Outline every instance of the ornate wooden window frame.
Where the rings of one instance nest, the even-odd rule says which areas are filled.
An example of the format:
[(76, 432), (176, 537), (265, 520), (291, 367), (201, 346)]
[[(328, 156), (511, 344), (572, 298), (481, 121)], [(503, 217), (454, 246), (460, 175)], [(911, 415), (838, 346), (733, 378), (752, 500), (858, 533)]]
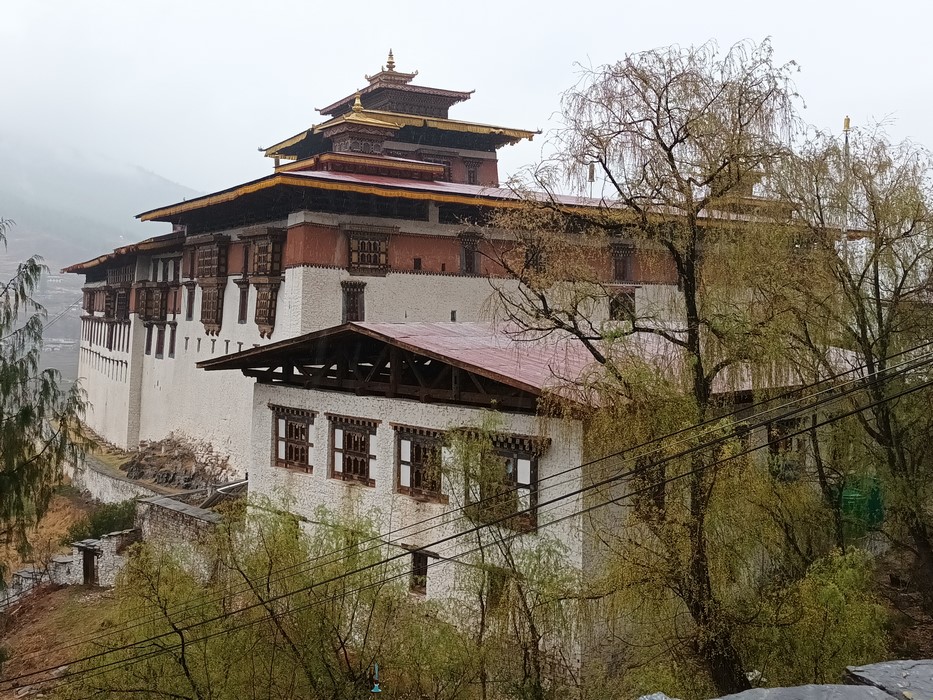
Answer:
[(465, 275), (479, 275), (478, 252), (479, 243), (482, 238), (481, 234), (474, 231), (468, 231), (458, 234), (461, 244), (461, 249), (460, 272)]
[[(313, 440), (312, 431), (317, 413), (309, 410), (281, 406), (269, 403), (268, 406), (273, 413), (272, 430), (272, 445), (271, 462), (272, 466), (306, 473), (313, 473)], [(295, 457), (303, 452), (303, 459)], [(303, 437), (299, 431), (303, 431)]]
[(342, 296), (341, 300), (342, 306), (342, 312), (341, 316), (343, 324), (356, 321), (361, 322), (365, 320), (365, 282), (354, 280), (345, 280), (341, 282)]
[(222, 234), (206, 234), (190, 238), (186, 244), (195, 248), (194, 272), (198, 284), (202, 289), (200, 320), (207, 335), (219, 335), (222, 326), (224, 301), (228, 272), (228, 257), (230, 237)]
[[(373, 451), (374, 438), (380, 421), (332, 414), (326, 414), (330, 424), (330, 477), (351, 482), (361, 483), (367, 486), (374, 487), (373, 469), (376, 456)], [(348, 471), (348, 456), (355, 461)], [(352, 448), (348, 448), (348, 441), (358, 442)], [(359, 460), (363, 460), (365, 468), (361, 468)]]
[[(408, 495), (420, 500), (448, 503), (449, 499), (443, 492), (442, 458), (445, 433), (441, 431), (402, 425), (393, 425), (395, 432), (395, 483), (397, 492)], [(432, 465), (421, 464), (420, 470), (415, 468), (415, 453), (426, 449), (434, 451), (436, 464)], [(421, 473), (427, 471), (435, 472), (433, 475)]]
[(626, 243), (619, 241), (613, 241), (610, 245), (613, 264), (613, 273), (612, 278), (613, 282), (622, 283), (631, 283), (635, 282), (634, 269), (635, 249), (635, 245), (631, 243)]
[(497, 482), (475, 482), (467, 471), (464, 495), (467, 511), (473, 519), (482, 522), (498, 521), (501, 526), (522, 532), (533, 532), (537, 529), (538, 467), (539, 458), (549, 444), (548, 440), (526, 436), (507, 434), (495, 434), (491, 436), (493, 454), (502, 459), (502, 479)]
[(399, 232), (399, 227), (390, 227), (359, 224), (341, 224), (340, 229), (346, 235), (348, 256), (347, 261), (347, 269), (355, 274), (370, 274), (379, 275), (384, 274), (390, 269), (389, 260), (389, 249), (391, 236)]

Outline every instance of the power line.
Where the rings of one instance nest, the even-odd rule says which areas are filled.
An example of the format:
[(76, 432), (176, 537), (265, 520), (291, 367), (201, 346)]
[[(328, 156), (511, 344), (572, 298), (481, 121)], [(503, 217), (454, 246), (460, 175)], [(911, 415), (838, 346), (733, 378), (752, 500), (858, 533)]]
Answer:
[[(816, 427), (821, 427), (933, 385), (933, 379), (908, 388), (896, 394), (827, 419), (815, 425), (804, 428), (689, 471), (630, 492), (620, 497), (593, 505), (539, 525), (539, 530), (637, 495), (731, 461), (754, 452), (784, 439), (808, 432)], [(406, 557), (410, 554), (405, 552), (327, 579), (247, 605), (235, 611), (201, 621), (189, 626), (75, 660), (71, 664), (92, 660), (111, 654), (132, 649), (177, 634), (181, 634), (194, 628), (222, 620), (258, 607), (263, 607), (298, 594), (390, 563)], [(459, 538), (502, 523), (524, 513), (528, 513), (581, 494), (591, 489), (620, 481), (674, 460), (722, 442), (718, 439), (670, 456), (658, 462), (615, 475), (599, 482), (544, 502), (533, 508), (527, 508), (475, 526), (465, 531), (441, 538), (423, 547), (423, 549), (435, 548)], [(187, 644), (203, 641), (219, 634), (226, 634), (265, 620), (261, 618), (182, 643)], [(408, 571), (333, 597), (335, 599), (376, 586), (381, 586), (395, 579), (409, 576)], [(451, 561), (485, 549), (484, 544), (456, 555), (443, 561)], [(112, 662), (96, 668), (101, 669), (127, 661), (132, 664), (150, 656), (145, 654), (131, 659)], [(3, 681), (10, 682), (48, 672), (54, 667), (29, 673)], [(322, 600), (287, 611), (295, 612), (329, 601)], [(151, 654), (167, 653), (182, 645), (161, 648)], [(515, 532), (503, 538), (510, 540), (525, 533)], [(845, 397), (834, 397), (830, 400), (838, 400)], [(429, 562), (428, 567), (438, 564)], [(270, 616), (278, 614), (270, 611)]]
[[(616, 499), (594, 505), (545, 524), (540, 527), (550, 526), (572, 517), (576, 517), (613, 503), (653, 490), (660, 486), (694, 475), (711, 468), (747, 455), (764, 448), (778, 441), (774, 440), (759, 445), (684, 473), (644, 487), (628, 493)], [(235, 627), (222, 630), (168, 647), (163, 647), (133, 658), (111, 662), (103, 667), (90, 670), (92, 677), (106, 672), (105, 668), (122, 664), (131, 665), (143, 660), (179, 649), (184, 645), (204, 641), (219, 635), (228, 634), (265, 621), (265, 617), (244, 623)], [(806, 427), (782, 437), (784, 439), (808, 432), (815, 427), (822, 427), (826, 425), (911, 393), (933, 385), (933, 379), (907, 389), (893, 396), (876, 401), (866, 406), (858, 407), (838, 416), (827, 419), (814, 426)], [(381, 586), (395, 579), (410, 575), (405, 572), (356, 589), (333, 596), (329, 599), (318, 601), (285, 611), (290, 614), (301, 611), (345, 596), (349, 593), (360, 592), (369, 588)], [(212, 620), (207, 620), (203, 624), (227, 618), (238, 612), (256, 607), (265, 607), (269, 604), (303, 591), (299, 589), (293, 592), (282, 594)], [(406, 555), (400, 555), (327, 580), (305, 588), (304, 590), (310, 590), (314, 587), (342, 579), (363, 571), (374, 568)], [(485, 549), (484, 544), (455, 556), (460, 557)], [(173, 632), (141, 641), (140, 644), (156, 640), (177, 633)], [(510, 540), (524, 533), (515, 532), (506, 537)], [(77, 681), (77, 679), (69, 679), (62, 684), (67, 685)], [(88, 658), (97, 658), (109, 652), (104, 652)], [(180, 630), (181, 637), (185, 631), (197, 624)], [(631, 474), (617, 476), (616, 478), (628, 478)], [(274, 616), (282, 614), (269, 611), (269, 615)], [(510, 515), (502, 518), (498, 522), (515, 516)], [(128, 646), (117, 650), (128, 649)], [(632, 473), (640, 471), (636, 469)]]
[[(495, 495), (422, 520), (367, 539), (355, 545), (317, 556), (309, 561), (283, 568), (275, 572), (276, 576), (292, 570), (290, 574), (274, 579), (276, 583), (280, 583), (288, 578), (310, 572), (314, 567), (310, 565), (329, 557), (334, 557), (318, 566), (322, 567), (339, 560), (338, 555), (345, 551), (360, 554), (359, 544), (373, 543), (370, 547), (361, 552), (366, 553), (384, 546), (399, 546), (393, 543), (393, 535), (396, 542), (403, 537), (411, 537), (432, 530), (433, 526), (409, 533), (414, 528), (439, 519), (446, 518), (452, 513), (461, 513), (454, 521), (446, 520), (447, 524), (470, 518), (465, 511), (469, 508), (481, 508), (484, 502), (496, 500), (516, 489), (512, 488)], [(827, 393), (838, 392), (839, 388), (853, 384), (850, 388), (822, 399), (814, 404), (805, 405), (789, 413), (780, 413), (785, 417), (813, 410), (828, 402), (835, 401), (863, 390), (865, 381), (876, 381), (882, 373), (888, 376), (879, 378), (886, 381), (911, 372), (933, 361), (933, 353), (928, 353), (910, 359), (881, 371), (877, 371), (827, 388), (808, 396), (802, 396), (778, 406), (761, 411), (750, 418), (760, 421), (749, 429), (764, 427), (770, 421), (762, 416), (779, 411), (783, 411), (792, 406)], [(756, 405), (766, 404), (809, 388), (833, 381), (842, 376), (867, 369), (865, 366), (860, 366), (783, 394), (708, 420), (627, 449), (562, 470), (540, 479), (539, 483), (561, 476), (579, 472), (582, 468), (656, 444), (706, 426), (714, 426), (724, 419), (747, 411)], [(130, 630), (163, 618), (153, 617), (135, 622), (89, 639), (78, 640), (60, 648), (64, 649), (86, 643), (121, 632)], [(664, 459), (661, 463), (678, 458), (699, 449), (707, 449), (734, 437), (734, 432), (728, 432), (719, 436), (716, 440), (698, 446), (680, 454)], [(190, 613), (218, 601), (215, 597), (178, 609), (177, 614)], [(553, 489), (580, 478), (579, 477), (558, 482), (539, 490)], [(891, 356), (896, 357), (911, 353), (931, 344), (927, 343)], [(686, 437), (670, 445), (664, 444), (665, 448), (687, 443), (696, 438)], [(658, 454), (662, 448), (660, 446), (653, 450), (645, 453), (639, 453), (639, 458)], [(228, 595), (249, 592), (248, 584), (240, 591), (230, 591)], [(701, 437), (712, 432), (711, 428), (695, 437)], [(598, 483), (587, 487), (599, 490), (601, 487)], [(654, 468), (658, 464), (653, 464), (644, 469)], [(632, 461), (632, 457), (622, 463)], [(180, 605), (188, 605), (190, 601)]]

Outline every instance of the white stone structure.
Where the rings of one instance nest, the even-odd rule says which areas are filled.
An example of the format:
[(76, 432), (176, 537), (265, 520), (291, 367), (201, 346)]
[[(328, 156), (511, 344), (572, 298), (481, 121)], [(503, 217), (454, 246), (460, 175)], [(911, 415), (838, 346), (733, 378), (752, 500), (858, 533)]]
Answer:
[[(556, 385), (555, 372), (578, 372), (591, 361), (581, 347), (570, 350), (543, 343), (532, 346), (511, 341), (488, 324), (393, 324), (363, 323), (322, 331), (203, 364), (207, 368), (264, 373), (253, 389), (250, 495), (285, 504), (289, 511), (313, 523), (322, 505), (344, 520), (367, 516), (383, 536), (384, 554), (411, 553), (412, 585), (432, 597), (448, 598), (455, 593), (461, 565), (475, 561), (476, 537), (461, 535), (478, 523), (489, 523), (490, 514), (504, 521), (499, 531), (521, 548), (548, 537), (563, 544), (567, 565), (581, 571), (586, 565), (586, 522), (578, 514), (583, 503), (584, 424), (581, 420), (536, 415), (537, 399)], [(492, 490), (481, 485), (457, 445), (456, 435), (478, 433), (488, 436), (494, 474)], [(479, 404), (492, 399), (502, 407), (493, 412)], [(428, 570), (418, 573), (426, 558)], [(495, 550), (486, 553), (494, 562)]]

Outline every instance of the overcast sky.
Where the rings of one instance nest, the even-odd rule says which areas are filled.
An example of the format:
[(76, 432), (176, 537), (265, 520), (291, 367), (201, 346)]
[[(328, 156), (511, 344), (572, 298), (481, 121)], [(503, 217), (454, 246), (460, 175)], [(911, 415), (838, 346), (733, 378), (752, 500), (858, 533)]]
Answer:
[[(548, 129), (562, 92), (576, 81), (576, 63), (599, 65), (641, 50), (678, 43), (686, 46), (715, 39), (724, 49), (738, 40), (772, 38), (778, 60), (800, 63), (796, 86), (806, 101), (805, 120), (838, 131), (847, 112), (855, 125), (889, 117), (891, 135), (933, 145), (930, 121), (933, 6), (922, 0), (888, 0), (884, 2), (789, 0), (765, 3), (714, 0), (563, 2), (352, 0), (0, 0), (0, 131), (29, 147), (33, 142), (102, 154), (142, 167), (200, 191), (213, 191), (267, 174), (273, 165), (256, 151), (321, 121), (315, 110), (365, 85), (364, 74), (377, 72), (392, 47), (400, 70), (419, 70), (418, 83), (441, 88), (476, 90), (472, 99), (451, 109), (451, 117), (521, 128)], [(502, 178), (539, 158), (544, 139), (500, 150)]]

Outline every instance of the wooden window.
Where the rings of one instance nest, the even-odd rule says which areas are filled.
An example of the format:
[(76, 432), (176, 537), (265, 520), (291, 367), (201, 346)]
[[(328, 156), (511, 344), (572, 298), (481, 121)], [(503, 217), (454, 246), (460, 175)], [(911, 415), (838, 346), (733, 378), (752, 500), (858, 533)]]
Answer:
[(341, 282), (342, 290), (342, 322), (345, 323), (357, 321), (361, 322), (365, 320), (364, 291), (365, 287), (365, 282), (347, 281)]
[(248, 318), (249, 284), (239, 284), (239, 291), (238, 318), (238, 323), (245, 324)]
[(145, 354), (150, 355), (152, 351), (152, 345), (153, 327), (152, 323), (146, 326), (146, 333)]
[(161, 281), (165, 282), (169, 281), (170, 278), (171, 260), (167, 259), (162, 259), (161, 264)]
[(227, 245), (226, 241), (218, 241), (211, 243), (197, 246), (197, 277), (204, 278), (225, 277), (227, 274)]
[(613, 320), (632, 320), (635, 315), (636, 308), (635, 301), (635, 290), (620, 290), (612, 293), (609, 298), (609, 317)]
[(803, 425), (802, 420), (795, 418), (775, 420), (767, 425), (767, 433), (769, 456), (769, 469), (774, 478), (783, 481), (794, 481), (799, 478), (804, 465), (806, 450), (806, 435), (802, 433), (798, 435), (793, 435), (802, 429)]
[(371, 452), (371, 438), (376, 432), (376, 422), (362, 419), (331, 417), (331, 475), (335, 478), (360, 482), (374, 487), (375, 482), (371, 475), (371, 465), (376, 457)]
[(618, 282), (634, 282), (634, 245), (615, 242), (611, 245), (611, 250), (613, 261), (613, 281)]
[(478, 251), (478, 246), (480, 238), (478, 234), (471, 232), (463, 233), (459, 236), (461, 243), (460, 270), (462, 274), (468, 274), (472, 275), (478, 273), (477, 257)]
[(132, 283), (136, 266), (130, 265), (107, 269), (107, 285), (127, 284)]
[(115, 311), (116, 293), (112, 290), (106, 290), (104, 293), (104, 317), (110, 319), (114, 318)]
[(350, 231), (349, 236), (349, 269), (357, 271), (383, 271), (388, 269), (388, 234), (357, 232)]
[(161, 287), (137, 287), (137, 311), (144, 322), (159, 322), (166, 320), (167, 302), (167, 290)]
[(666, 505), (666, 468), (664, 464), (654, 464), (655, 460), (649, 457), (637, 457), (636, 462), (636, 473), (632, 480), (632, 489), (634, 493), (633, 504), (636, 511), (642, 518), (649, 519), (658, 517), (664, 512)]
[(261, 238), (254, 241), (253, 246), (254, 253), (253, 257), (252, 274), (256, 276), (277, 276), (281, 274), (282, 262), (282, 243), (280, 239), (276, 238)]
[(221, 284), (208, 284), (202, 286), (201, 311), (201, 321), (204, 326), (207, 333), (212, 334), (217, 334), (222, 326), (224, 286)]
[(82, 307), (86, 313), (93, 313), (94, 309), (94, 293), (89, 290), (83, 290), (83, 300)]
[(488, 566), (485, 572), (485, 586), (486, 604), (488, 609), (494, 610), (500, 607), (504, 601), (506, 597), (507, 586), (510, 579), (508, 570), (498, 567)]
[(311, 428), (314, 423), (314, 413), (310, 411), (275, 406), (271, 406), (274, 415), (273, 426), (273, 462), (275, 466), (296, 470), (308, 473), (312, 473), (313, 443), (311, 437)]
[(467, 179), (467, 184), (475, 185), (479, 184), (479, 169), (482, 163), (480, 159), (465, 158), (463, 162), (466, 169)]
[(194, 317), (194, 309), (196, 297), (196, 287), (194, 283), (186, 283), (187, 289), (186, 309), (185, 318), (188, 321), (192, 321)]
[(115, 308), (114, 312), (116, 320), (127, 320), (129, 317), (129, 295), (127, 290), (123, 289), (115, 291)]
[(473, 517), (481, 522), (497, 521), (504, 526), (523, 531), (532, 530), (536, 527), (537, 485), (537, 455), (531, 451), (500, 446), (495, 446), (492, 453), (477, 455), (477, 463), (467, 470), (466, 502)]
[(270, 337), (274, 329), (276, 317), (277, 298), (279, 287), (277, 283), (273, 283), (267, 284), (263, 283), (256, 285), (256, 298), (255, 321), (260, 331), (261, 337)]
[(164, 358), (165, 332), (165, 326), (160, 324), (157, 328), (156, 339), (156, 349), (155, 354), (156, 358)]
[(168, 357), (175, 358), (176, 344), (176, 327), (173, 322), (170, 328)]
[(184, 256), (183, 274), (187, 278), (194, 278), (196, 275), (196, 267), (197, 253), (196, 248), (190, 247), (185, 251)]
[(543, 247), (539, 242), (534, 241), (530, 241), (525, 245), (524, 258), (524, 269), (535, 272), (542, 272), (545, 267), (545, 255)]
[(426, 594), (427, 588), (427, 578), (429, 563), (429, 553), (422, 551), (411, 551), (411, 570), (410, 583), (409, 587), (412, 592), (422, 595)]
[(180, 256), (172, 259), (172, 280), (176, 282), (180, 281), (181, 277), (180, 274), (181, 260)]
[(414, 428), (396, 427), (397, 478), (397, 488), (399, 492), (418, 497), (446, 502), (446, 498), (442, 492), (441, 446), (443, 438), (442, 433)]

